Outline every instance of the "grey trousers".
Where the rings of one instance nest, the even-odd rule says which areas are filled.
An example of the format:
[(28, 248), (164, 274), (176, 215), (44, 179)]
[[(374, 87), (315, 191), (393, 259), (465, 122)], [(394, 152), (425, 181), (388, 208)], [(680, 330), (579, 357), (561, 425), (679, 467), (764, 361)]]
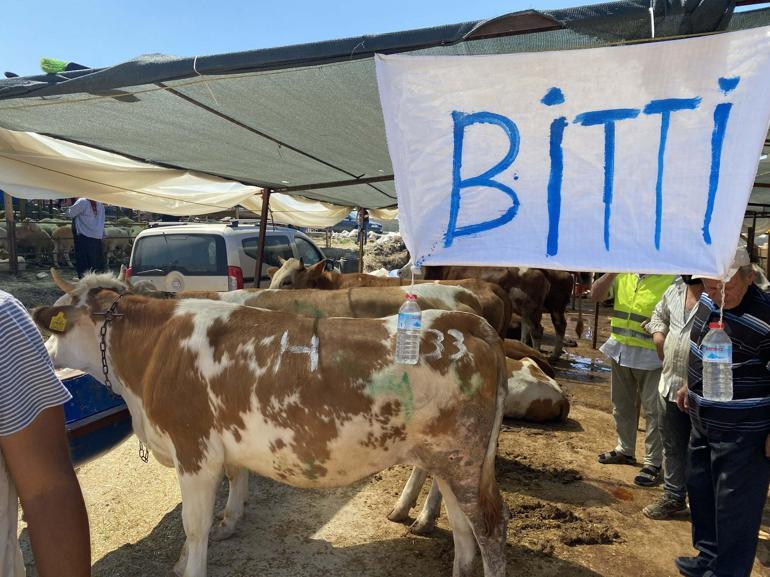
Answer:
[(661, 374), (661, 369), (648, 370), (623, 367), (613, 360), (611, 376), (611, 398), (618, 439), (618, 444), (615, 450), (630, 456), (635, 456), (637, 429), (636, 399), (638, 394), (645, 417), (646, 428), (644, 465), (662, 466), (662, 444), (660, 430), (660, 418), (658, 386)]
[(686, 467), (691, 427), (690, 414), (680, 411), (675, 402), (658, 395), (661, 420), (661, 433), (663, 445), (664, 491), (679, 500), (684, 502), (686, 495)]

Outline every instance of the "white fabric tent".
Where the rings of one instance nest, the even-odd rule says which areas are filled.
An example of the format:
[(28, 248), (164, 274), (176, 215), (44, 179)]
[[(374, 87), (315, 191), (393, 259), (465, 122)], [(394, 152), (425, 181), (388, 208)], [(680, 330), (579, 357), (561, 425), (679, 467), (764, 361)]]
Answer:
[[(121, 207), (180, 216), (202, 215), (229, 209), (237, 205), (259, 212), (262, 206), (261, 188), (198, 173), (166, 168), (130, 159), (123, 156), (29, 132), (18, 132), (0, 128), (0, 188), (16, 198), (49, 200), (76, 197), (84, 197)], [(351, 208), (273, 192), (270, 197), (270, 207), (274, 222), (310, 227), (328, 227), (343, 219)]]

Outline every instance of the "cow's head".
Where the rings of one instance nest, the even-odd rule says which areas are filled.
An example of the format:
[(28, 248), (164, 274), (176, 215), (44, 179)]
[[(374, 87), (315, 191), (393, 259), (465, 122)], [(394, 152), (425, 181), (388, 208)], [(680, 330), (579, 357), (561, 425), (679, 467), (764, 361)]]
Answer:
[(130, 291), (130, 287), (124, 279), (124, 270), (117, 276), (110, 274), (89, 274), (75, 283), (71, 283), (61, 278), (55, 269), (50, 270), (55, 283), (65, 294), (56, 301), (53, 306), (39, 307), (33, 310), (33, 319), (38, 326), (51, 334), (45, 345), (55, 367), (79, 369), (88, 372), (98, 378), (102, 373), (99, 332), (104, 322), (103, 314), (120, 295)]
[(325, 270), (326, 261), (322, 260), (315, 264), (306, 268), (302, 259), (289, 258), (288, 260), (280, 259), (281, 267), (277, 269), (269, 269), (268, 272), (272, 277), (270, 288), (283, 289), (296, 289), (317, 288), (317, 282), (321, 277)]

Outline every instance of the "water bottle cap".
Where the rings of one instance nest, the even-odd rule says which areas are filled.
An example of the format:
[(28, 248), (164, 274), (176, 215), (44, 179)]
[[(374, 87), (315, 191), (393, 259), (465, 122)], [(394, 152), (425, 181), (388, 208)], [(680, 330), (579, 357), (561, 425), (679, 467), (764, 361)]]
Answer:
[(715, 322), (710, 322), (708, 326), (709, 329), (723, 329), (724, 327), (724, 323), (717, 321), (713, 321)]
[(417, 295), (409, 293), (406, 293), (405, 296), (406, 299), (416, 301), (417, 299)]

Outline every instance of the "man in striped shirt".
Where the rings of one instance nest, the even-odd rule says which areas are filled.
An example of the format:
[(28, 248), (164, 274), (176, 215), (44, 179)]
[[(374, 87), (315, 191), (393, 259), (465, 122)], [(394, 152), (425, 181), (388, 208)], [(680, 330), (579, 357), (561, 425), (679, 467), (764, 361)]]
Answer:
[(90, 542), (88, 521), (81, 491), (71, 463), (65, 431), (63, 405), (71, 396), (56, 376), (39, 333), (21, 304), (9, 294), (0, 289), (0, 342), (2, 346), (0, 357), (0, 574), (4, 577), (23, 577), (25, 570), (17, 539), (18, 495), (25, 513), (38, 575), (42, 577), (66, 576), (71, 577), (85, 577), (90, 575)]
[[(753, 284), (754, 273), (745, 249), (739, 247), (724, 285), (724, 301), (721, 281), (703, 278), (704, 290), (692, 326), (688, 383), (679, 390), (677, 401), (682, 410), (689, 410), (692, 424), (688, 462), (687, 489), (690, 500), (693, 545), (699, 552), (698, 557), (678, 557), (676, 564), (681, 573), (689, 577), (748, 577), (751, 573), (758, 540), (758, 534), (770, 480), (770, 329), (770, 297)], [(703, 399), (701, 343), (709, 330), (709, 322), (718, 321), (722, 301), (724, 306), (724, 329), (732, 341), (733, 400), (722, 402)]]

